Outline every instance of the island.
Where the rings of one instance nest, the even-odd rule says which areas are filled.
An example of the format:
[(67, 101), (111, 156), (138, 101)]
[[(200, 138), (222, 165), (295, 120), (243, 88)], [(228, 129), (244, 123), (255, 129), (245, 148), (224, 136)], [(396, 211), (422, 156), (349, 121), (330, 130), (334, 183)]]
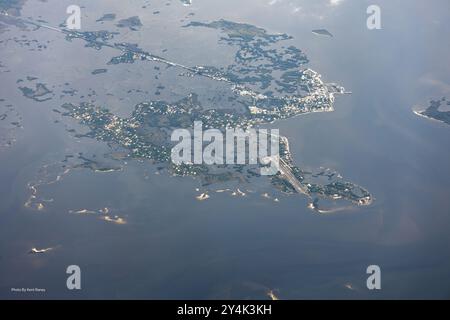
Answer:
[(428, 119), (435, 120), (442, 122), (448, 125), (450, 125), (450, 110), (448, 111), (442, 111), (438, 109), (441, 108), (445, 106), (448, 108), (450, 108), (450, 101), (447, 101), (445, 97), (444, 97), (439, 100), (432, 100), (430, 101), (430, 105), (424, 110), (420, 111), (414, 110), (413, 111), (416, 115), (424, 117)]

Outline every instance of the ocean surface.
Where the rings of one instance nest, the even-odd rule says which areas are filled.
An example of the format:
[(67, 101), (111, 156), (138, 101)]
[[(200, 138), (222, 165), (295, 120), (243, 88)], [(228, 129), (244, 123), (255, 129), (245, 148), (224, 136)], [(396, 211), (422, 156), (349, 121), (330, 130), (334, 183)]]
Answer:
[[(369, 30), (366, 26), (368, 1), (342, 1), (196, 0), (188, 7), (177, 1), (81, 1), (83, 30), (105, 30), (121, 32), (115, 40), (136, 43), (147, 51), (187, 65), (225, 65), (233, 59), (233, 50), (218, 42), (220, 34), (217, 30), (181, 27), (191, 21), (212, 21), (223, 19), (255, 25), (274, 33), (287, 33), (294, 38), (290, 41), (309, 57), (308, 67), (320, 73), (324, 82), (337, 82), (353, 94), (336, 96), (335, 112), (307, 114), (271, 124), (287, 137), (296, 163), (303, 168), (330, 168), (340, 173), (344, 178), (368, 189), (376, 200), (368, 207), (349, 206), (339, 211), (321, 214), (307, 208), (309, 200), (301, 195), (284, 195), (263, 179), (261, 183), (231, 186), (246, 191), (246, 196), (216, 193), (203, 202), (195, 198), (204, 190), (197, 180), (187, 177), (173, 177), (158, 171), (155, 165), (145, 161), (131, 160), (121, 163), (103, 156), (112, 151), (106, 143), (87, 138), (78, 138), (69, 130), (86, 131), (81, 125), (52, 111), (66, 102), (93, 101), (123, 116), (129, 115), (137, 103), (148, 100), (177, 101), (190, 92), (211, 94), (207, 80), (192, 81), (178, 76), (179, 71), (162, 65), (159, 79), (155, 80), (155, 64), (138, 62), (131, 64), (105, 65), (117, 53), (107, 47), (100, 50), (85, 47), (81, 40), (66, 41), (63, 34), (42, 28), (25, 30), (12, 26), (0, 33), (0, 41), (25, 36), (48, 46), (40, 52), (13, 40), (0, 43), (0, 96), (18, 112), (22, 128), (13, 131), (16, 142), (0, 151), (0, 298), (13, 299), (76, 298), (99, 299), (267, 299), (271, 290), (281, 299), (321, 299), (450, 298), (450, 127), (415, 115), (411, 109), (428, 107), (429, 100), (450, 97), (450, 79), (449, 2), (445, 0), (427, 1), (376, 1), (381, 8), (382, 30)], [(65, 9), (72, 1), (29, 1), (24, 3), (20, 16), (44, 20), (56, 27), (66, 19)], [(80, 155), (121, 166), (121, 170), (99, 173), (85, 167), (64, 172), (65, 155)], [(18, 87), (41, 81), (55, 93), (50, 100), (39, 102), (24, 97)], [(100, 24), (95, 21), (105, 13), (117, 13), (117, 20), (138, 15), (143, 25), (138, 31), (116, 28), (113, 21)], [(82, 269), (82, 290), (67, 290), (66, 267), (77, 264)], [(367, 290), (368, 265), (380, 265), (382, 290)], [(100, 219), (98, 212), (105, 209), (127, 223)], [(12, 292), (11, 288), (43, 288), (46, 292), (22, 293)], [(44, 208), (30, 208), (24, 205), (34, 194)], [(315, 35), (310, 30), (326, 28), (334, 37)], [(65, 87), (76, 89), (77, 95), (58, 96)], [(53, 248), (43, 254), (29, 254), (32, 248)], [(92, 70), (107, 67), (107, 73), (92, 75)], [(160, 82), (166, 86), (157, 97), (154, 93)], [(34, 82), (26, 80), (27, 76), (38, 77)], [(38, 185), (37, 195), (30, 186)], [(272, 199), (261, 197), (266, 191)]]

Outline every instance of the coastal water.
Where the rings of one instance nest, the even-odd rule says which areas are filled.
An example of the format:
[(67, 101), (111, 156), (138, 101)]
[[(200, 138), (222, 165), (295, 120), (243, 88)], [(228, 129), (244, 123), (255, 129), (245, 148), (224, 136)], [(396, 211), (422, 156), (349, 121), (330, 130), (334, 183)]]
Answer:
[[(272, 289), (280, 299), (319, 298), (448, 298), (450, 294), (450, 234), (450, 172), (449, 127), (416, 116), (411, 110), (450, 93), (449, 41), (442, 36), (449, 33), (447, 1), (378, 1), (382, 11), (382, 30), (367, 30), (366, 23), (368, 1), (343, 1), (332, 7), (327, 1), (308, 3), (301, 1), (247, 1), (244, 6), (237, 0), (221, 1), (194, 0), (193, 6), (185, 7), (172, 0), (170, 7), (159, 1), (143, 11), (138, 0), (124, 8), (122, 3), (112, 4), (108, 1), (86, 2), (89, 27), (98, 27), (93, 21), (104, 13), (117, 12), (125, 17), (139, 15), (144, 25), (140, 31), (120, 35), (128, 41), (138, 43), (145, 49), (186, 64), (221, 64), (232, 58), (232, 51), (217, 45), (217, 31), (179, 29), (188, 12), (196, 13), (190, 20), (205, 21), (224, 19), (256, 25), (275, 33), (288, 33), (294, 37), (293, 43), (304, 51), (310, 60), (309, 67), (321, 73), (325, 82), (337, 82), (353, 93), (336, 97), (335, 112), (310, 114), (274, 123), (289, 140), (295, 163), (304, 168), (326, 167), (337, 171), (345, 178), (368, 189), (376, 197), (372, 205), (322, 215), (307, 209), (308, 200), (300, 195), (279, 194), (267, 184), (236, 186), (249, 191), (245, 196), (232, 196), (228, 193), (214, 193), (205, 202), (196, 199), (202, 188), (196, 180), (157, 174), (155, 166), (145, 162), (129, 161), (120, 172), (96, 173), (88, 169), (73, 170), (57, 183), (42, 186), (39, 192), (46, 205), (44, 210), (31, 210), (23, 206), (31, 194), (27, 184), (34, 179), (44, 164), (59, 162), (68, 154), (101, 155), (110, 151), (104, 143), (85, 138), (77, 139), (65, 130), (79, 126), (69, 121), (54, 123), (60, 117), (51, 110), (60, 106), (57, 96), (42, 104), (23, 98), (15, 80), (31, 75), (50, 85), (58, 86), (67, 82), (81, 90), (96, 89), (96, 101), (125, 116), (137, 102), (154, 98), (144, 94), (126, 94), (132, 88), (154, 91), (153, 65), (139, 63), (109, 67), (101, 80), (89, 73), (94, 69), (103, 67), (113, 54), (109, 49), (94, 50), (77, 41), (67, 43), (60, 34), (38, 29), (30, 37), (50, 40), (48, 51), (37, 53), (2, 44), (0, 60), (13, 71), (0, 74), (0, 96), (14, 105), (23, 116), (23, 129), (17, 131), (17, 142), (9, 149), (0, 151), (0, 298), (268, 298), (267, 292)], [(28, 1), (23, 8), (23, 16), (41, 15), (54, 26), (63, 19), (58, 13), (65, 3)], [(168, 69), (163, 82), (169, 87), (158, 98), (175, 101), (193, 89), (187, 79), (178, 79), (178, 72)], [(82, 291), (69, 291), (66, 287), (66, 266), (78, 264), (82, 271)], [(126, 220), (126, 224), (107, 223), (95, 214), (77, 214), (68, 212), (84, 209), (97, 210), (105, 207)], [(382, 290), (370, 292), (366, 286), (366, 267), (375, 264), (382, 269)], [(46, 293), (13, 294), (10, 288), (46, 288)], [(315, 35), (310, 30), (325, 28), (333, 34), (332, 38)], [(54, 249), (44, 254), (28, 254), (32, 247)], [(260, 188), (279, 198), (278, 202), (261, 197)], [(0, 33), (2, 39), (20, 31)]]

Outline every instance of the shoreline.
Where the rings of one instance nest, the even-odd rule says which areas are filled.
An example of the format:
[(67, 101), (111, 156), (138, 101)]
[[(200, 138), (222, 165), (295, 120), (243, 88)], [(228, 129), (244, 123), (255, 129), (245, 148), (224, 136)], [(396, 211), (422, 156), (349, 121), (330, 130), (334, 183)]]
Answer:
[(427, 110), (416, 110), (412, 109), (413, 113), (420, 117), (433, 121), (447, 125), (447, 123), (445, 121), (433, 118), (425, 115), (420, 112), (423, 112)]

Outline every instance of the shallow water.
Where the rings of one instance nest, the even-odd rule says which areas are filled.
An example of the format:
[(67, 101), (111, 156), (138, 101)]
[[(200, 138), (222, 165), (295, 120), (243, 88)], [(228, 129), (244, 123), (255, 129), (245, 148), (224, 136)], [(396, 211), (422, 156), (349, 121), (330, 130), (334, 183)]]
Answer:
[[(276, 192), (265, 180), (259, 185), (232, 186), (252, 191), (244, 197), (215, 192), (205, 202), (196, 199), (203, 189), (197, 180), (156, 174), (156, 167), (147, 162), (129, 161), (121, 172), (95, 173), (88, 169), (74, 169), (56, 183), (39, 187), (40, 198), (48, 201), (40, 212), (23, 207), (31, 193), (26, 184), (35, 179), (43, 165), (62, 161), (67, 154), (104, 155), (111, 151), (104, 143), (85, 138), (79, 139), (65, 129), (82, 127), (52, 111), (64, 102), (79, 102), (75, 96), (38, 103), (23, 97), (15, 81), (33, 75), (57, 93), (66, 83), (87, 95), (92, 87), (97, 93), (91, 99), (121, 115), (128, 115), (136, 103), (150, 99), (177, 100), (191, 91), (210, 87), (204, 80), (193, 83), (169, 68), (156, 82), (154, 65), (141, 63), (107, 66), (108, 72), (94, 76), (90, 72), (104, 66), (116, 53), (107, 48), (97, 51), (87, 47), (80, 41), (66, 42), (62, 35), (45, 30), (21, 31), (15, 28), (0, 34), (1, 39), (23, 35), (44, 42), (49, 40), (48, 49), (41, 52), (30, 51), (13, 42), (1, 45), (1, 63), (12, 71), (0, 74), (0, 97), (13, 104), (23, 117), (23, 129), (17, 130), (17, 141), (12, 147), (0, 151), (0, 219), (0, 298), (268, 298), (267, 290), (274, 290), (280, 299), (316, 298), (448, 298), (450, 294), (450, 260), (449, 245), (450, 207), (449, 127), (413, 115), (412, 106), (426, 106), (429, 99), (449, 95), (450, 76), (448, 60), (450, 44), (441, 34), (448, 34), (448, 1), (400, 1), (379, 1), (382, 11), (382, 30), (369, 31), (365, 25), (367, 3), (343, 0), (339, 6), (329, 6), (327, 2), (279, 1), (270, 6), (268, 1), (228, 1), (194, 0), (192, 6), (183, 6), (177, 1), (155, 1), (142, 10), (142, 1), (133, 1), (126, 6), (108, 1), (85, 1), (86, 29), (101, 29), (94, 21), (106, 13), (117, 13), (119, 19), (138, 15), (144, 25), (139, 32), (120, 30), (119, 39), (139, 43), (142, 48), (184, 64), (226, 65), (232, 57), (232, 50), (217, 44), (218, 34), (215, 30), (181, 29), (181, 25), (190, 20), (205, 21), (224, 19), (256, 25), (273, 32), (286, 32), (294, 37), (293, 42), (309, 56), (311, 68), (321, 73), (324, 81), (340, 83), (353, 94), (336, 97), (335, 112), (310, 114), (272, 124), (288, 137), (296, 163), (307, 168), (328, 167), (338, 171), (347, 179), (367, 188), (376, 198), (372, 205), (321, 215), (307, 209), (308, 199), (298, 195), (287, 196)], [(29, 0), (24, 6), (22, 16), (41, 17), (54, 26), (62, 22), (67, 1), (49, 1), (45, 3)], [(82, 290), (74, 292), (66, 289), (66, 267), (73, 263), (82, 268)], [(375, 292), (366, 289), (366, 267), (373, 263), (382, 268), (382, 290)], [(97, 211), (106, 207), (128, 223), (121, 225), (103, 220), (96, 214), (78, 214), (68, 212), (86, 209)], [(46, 293), (13, 294), (11, 288), (46, 288)], [(325, 28), (333, 34), (333, 38), (315, 36), (310, 30)], [(28, 254), (32, 247), (55, 249), (43, 254)], [(154, 96), (154, 89), (161, 82), (167, 85), (160, 97)], [(262, 191), (279, 198), (280, 203), (261, 197)], [(127, 92), (136, 88), (148, 90), (148, 94)]]

